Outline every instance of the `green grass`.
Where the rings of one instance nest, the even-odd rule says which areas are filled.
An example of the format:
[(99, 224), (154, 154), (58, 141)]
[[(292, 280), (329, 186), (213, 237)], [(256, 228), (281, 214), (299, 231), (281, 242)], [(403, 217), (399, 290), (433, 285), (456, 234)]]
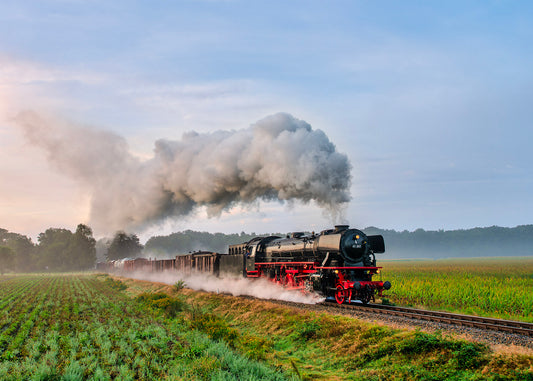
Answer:
[(418, 331), (403, 331), (366, 323), (346, 317), (312, 313), (263, 301), (254, 301), (229, 296), (194, 292), (183, 288), (126, 279), (116, 280), (105, 275), (79, 275), (15, 276), (0, 282), (1, 333), (5, 340), (0, 341), (0, 379), (14, 380), (25, 379), (56, 380), (87, 379), (272, 380), (298, 379), (309, 380), (404, 380), (461, 379), (479, 380), (532, 379), (533, 357), (525, 355), (494, 354), (487, 346), (451, 338), (439, 333), (431, 334)]
[(397, 261), (379, 262), (383, 268), (382, 277), (392, 282), (392, 287), (390, 291), (385, 292), (384, 298), (397, 305), (420, 306), (430, 309), (438, 309), (455, 312), (500, 318), (533, 322), (533, 256), (524, 258), (497, 258), (406, 261)]
[(301, 379), (310, 380), (323, 379), (374, 380), (431, 380), (436, 379), (481, 380), (532, 379), (533, 356), (515, 355), (495, 354), (485, 345), (451, 338), (441, 333), (432, 334), (418, 331), (404, 331), (366, 323), (347, 317), (313, 313), (277, 305), (269, 302), (253, 301), (228, 296), (189, 292), (188, 298), (204, 316), (196, 316), (204, 322), (196, 324), (196, 328), (226, 341), (239, 352), (264, 361), (287, 371), (293, 370)]

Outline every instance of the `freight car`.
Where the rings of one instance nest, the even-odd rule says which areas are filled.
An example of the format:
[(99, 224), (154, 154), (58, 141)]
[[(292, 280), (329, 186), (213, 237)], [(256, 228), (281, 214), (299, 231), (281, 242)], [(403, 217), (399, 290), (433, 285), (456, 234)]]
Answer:
[(188, 274), (194, 272), (199, 272), (208, 274), (218, 276), (219, 272), (219, 259), (222, 254), (204, 251), (197, 252), (184, 255), (179, 255), (171, 259), (126, 258), (120, 260), (116, 260), (104, 262), (98, 262), (96, 266), (96, 270), (104, 272), (117, 272), (119, 273), (146, 272), (180, 271), (178, 272)]
[(129, 272), (139, 270), (156, 272), (165, 271), (177, 271), (184, 273), (198, 272), (216, 276), (224, 276), (228, 275), (251, 278), (264, 278), (288, 288), (301, 290), (305, 292), (316, 292), (328, 298), (333, 298), (340, 304), (358, 300), (366, 304), (378, 294), (382, 295), (383, 291), (391, 288), (391, 282), (371, 279), (380, 272), (381, 267), (377, 267), (375, 255), (386, 251), (382, 235), (367, 235), (359, 229), (351, 229), (346, 225), (337, 225), (334, 229), (326, 230), (318, 234), (293, 233), (284, 237), (274, 236), (256, 237), (247, 242), (230, 246), (227, 254), (207, 252), (203, 251), (185, 255), (179, 255), (172, 259), (157, 260), (139, 259), (131, 259), (116, 261), (113, 265), (101, 264), (96, 267), (105, 271), (111, 269)]

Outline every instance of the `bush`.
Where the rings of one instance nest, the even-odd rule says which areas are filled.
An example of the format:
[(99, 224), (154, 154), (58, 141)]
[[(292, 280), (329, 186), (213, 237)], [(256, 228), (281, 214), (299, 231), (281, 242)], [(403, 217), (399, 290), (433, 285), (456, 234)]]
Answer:
[(418, 355), (426, 353), (439, 351), (447, 353), (450, 359), (448, 363), (456, 369), (461, 370), (477, 368), (482, 365), (486, 360), (484, 356), (488, 350), (487, 346), (483, 344), (459, 341), (453, 341), (442, 337), (440, 333), (434, 334), (429, 334), (421, 332), (415, 332), (415, 336), (396, 345), (396, 352), (408, 355)]
[(159, 300), (154, 301), (152, 305), (156, 308), (164, 310), (167, 315), (171, 317), (175, 317), (178, 313), (184, 311), (186, 308), (186, 304), (182, 301), (178, 299), (174, 298), (166, 297), (168, 298), (157, 299)]
[(184, 288), (186, 287), (186, 283), (182, 280), (180, 280), (173, 285), (173, 289), (175, 292), (179, 292)]
[(123, 281), (112, 279), (114, 278), (107, 277), (104, 282), (107, 286), (118, 291), (123, 291), (127, 289), (128, 287), (127, 285), (122, 282)]
[(486, 353), (487, 349), (485, 346), (478, 344), (464, 342), (466, 343), (457, 343), (459, 344), (456, 349), (453, 353), (454, 357), (452, 363), (456, 368), (461, 369), (469, 369), (476, 368), (482, 365), (485, 360), (483, 355)]
[(143, 293), (136, 297), (136, 300), (144, 304), (153, 309), (160, 310), (164, 311), (165, 314), (170, 317), (174, 317), (180, 312), (184, 311), (187, 307), (186, 303), (179, 299), (171, 297), (164, 293)]
[(441, 349), (447, 349), (451, 342), (442, 339), (440, 335), (429, 334), (417, 331), (412, 338), (407, 339), (401, 342), (396, 346), (396, 350), (398, 353), (410, 355), (413, 354), (418, 354), (430, 352), (434, 350)]
[(234, 347), (235, 341), (239, 336), (237, 330), (230, 327), (226, 321), (216, 315), (208, 313), (201, 314), (195, 313), (191, 321), (192, 328), (199, 330), (205, 333), (214, 340), (222, 340)]
[(383, 298), (382, 301), (382, 305), (386, 305), (395, 306), (395, 304), (391, 302), (388, 298)]

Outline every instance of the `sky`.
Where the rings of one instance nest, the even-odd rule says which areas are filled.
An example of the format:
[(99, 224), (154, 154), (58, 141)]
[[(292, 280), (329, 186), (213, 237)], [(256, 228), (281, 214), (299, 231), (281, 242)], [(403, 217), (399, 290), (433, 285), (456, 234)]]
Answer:
[[(533, 103), (533, 3), (526, 1), (267, 1), (131, 1), (69, 0), (15, 1), (7, 0), (0, 2), (0, 228), (34, 237), (50, 227), (74, 229), (78, 223), (92, 224), (93, 188), (55, 163), (39, 142), (29, 139), (19, 120), (21, 113), (30, 112), (55, 123), (93, 131), (105, 131), (123, 140), (130, 155), (140, 162), (153, 160), (156, 140), (181, 141), (191, 130), (207, 136), (217, 131), (242, 131), (271, 115), (284, 112), (324, 133), (337, 151), (350, 161), (349, 201), (341, 220), (335, 220), (315, 201), (260, 200), (250, 203), (237, 203), (214, 216), (202, 205), (187, 215), (180, 215), (132, 229), (143, 238), (188, 229), (216, 232), (278, 232), (325, 229), (340, 221), (361, 228), (371, 226), (399, 230), (450, 230), (497, 225), (510, 227), (532, 223)], [(95, 236), (110, 235), (115, 228), (97, 227)]]

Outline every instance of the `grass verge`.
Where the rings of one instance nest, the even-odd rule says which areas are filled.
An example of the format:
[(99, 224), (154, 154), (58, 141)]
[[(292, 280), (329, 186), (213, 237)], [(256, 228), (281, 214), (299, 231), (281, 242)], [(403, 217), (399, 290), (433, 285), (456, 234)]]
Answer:
[[(439, 332), (432, 334), (419, 331), (405, 331), (363, 322), (348, 317), (323, 314), (283, 306), (265, 301), (250, 300), (229, 296), (183, 290), (173, 295), (188, 305), (181, 315), (192, 330), (201, 331), (214, 340), (225, 343), (234, 350), (250, 359), (258, 360), (303, 380), (440, 380), (444, 379), (469, 380), (533, 380), (533, 356), (506, 354), (496, 354), (485, 345), (451, 338)], [(162, 286), (145, 283), (146, 288), (157, 288)], [(125, 281), (130, 284), (139, 284), (135, 281)]]

